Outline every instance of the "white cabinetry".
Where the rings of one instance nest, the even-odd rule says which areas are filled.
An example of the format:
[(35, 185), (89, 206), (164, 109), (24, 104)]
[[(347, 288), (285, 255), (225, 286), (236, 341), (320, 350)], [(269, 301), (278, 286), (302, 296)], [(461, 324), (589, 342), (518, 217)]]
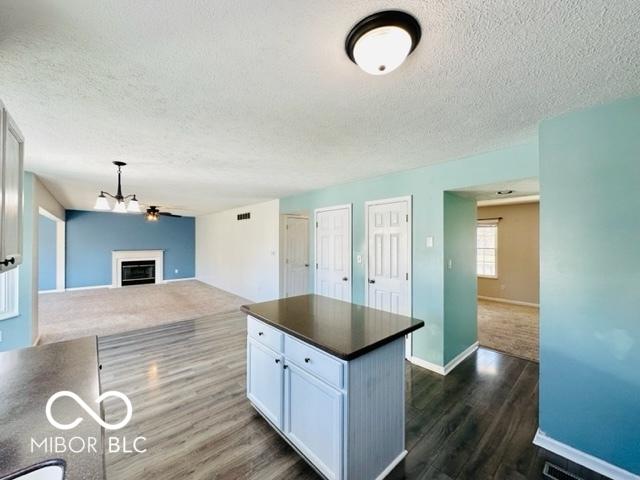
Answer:
[(22, 200), (24, 140), (17, 126), (13, 121), (2, 103), (0, 102), (0, 183), (2, 191), (0, 197), (0, 272), (16, 268), (22, 261)]
[(400, 338), (349, 361), (342, 360), (248, 315), (247, 368), (247, 395), (252, 404), (291, 445), (325, 478), (333, 480), (369, 480), (382, 479), (406, 454), (404, 447), (404, 339)]

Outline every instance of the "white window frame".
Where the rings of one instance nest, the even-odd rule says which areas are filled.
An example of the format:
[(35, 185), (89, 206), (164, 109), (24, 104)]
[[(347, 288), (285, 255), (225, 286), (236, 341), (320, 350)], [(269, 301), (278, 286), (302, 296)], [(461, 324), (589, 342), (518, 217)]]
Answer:
[(16, 317), (19, 315), (19, 275), (18, 271), (19, 267), (7, 271), (0, 274), (0, 321)]
[[(498, 279), (499, 273), (499, 263), (498, 259), (499, 249), (499, 219), (489, 219), (487, 220), (478, 220), (476, 227), (476, 273), (478, 278)], [(477, 233), (479, 228), (482, 228), (482, 226), (490, 226), (495, 227), (496, 231), (495, 242), (495, 275), (486, 275), (478, 273), (477, 258), (479, 248), (477, 244)]]

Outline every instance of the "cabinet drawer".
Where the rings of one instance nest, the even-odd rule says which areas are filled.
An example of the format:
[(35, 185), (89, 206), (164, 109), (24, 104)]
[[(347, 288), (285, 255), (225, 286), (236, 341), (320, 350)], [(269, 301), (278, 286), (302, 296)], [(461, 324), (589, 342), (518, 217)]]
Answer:
[(312, 373), (338, 388), (343, 388), (343, 364), (339, 361), (331, 356), (313, 347), (296, 340), (286, 334), (284, 343), (285, 345), (285, 356), (287, 360), (290, 360), (301, 368)]
[(267, 346), (273, 350), (281, 353), (283, 350), (283, 344), (284, 334), (278, 330), (248, 315), (247, 320), (247, 328), (249, 337), (250, 337)]

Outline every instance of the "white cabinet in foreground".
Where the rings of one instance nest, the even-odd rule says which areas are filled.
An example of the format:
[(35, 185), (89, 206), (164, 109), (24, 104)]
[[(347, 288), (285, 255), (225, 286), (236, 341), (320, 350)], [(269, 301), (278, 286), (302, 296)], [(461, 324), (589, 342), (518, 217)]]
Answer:
[(404, 338), (400, 337), (351, 360), (343, 360), (248, 315), (247, 368), (247, 395), (252, 404), (271, 424), (323, 477), (333, 480), (375, 480), (384, 478), (406, 454), (404, 443)]

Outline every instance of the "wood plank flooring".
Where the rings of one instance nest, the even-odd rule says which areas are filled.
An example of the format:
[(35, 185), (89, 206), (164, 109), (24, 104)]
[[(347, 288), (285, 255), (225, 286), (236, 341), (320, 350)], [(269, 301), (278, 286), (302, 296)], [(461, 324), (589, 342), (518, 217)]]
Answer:
[[(240, 312), (209, 317), (99, 338), (102, 390), (120, 390), (131, 398), (134, 409), (131, 422), (116, 434), (129, 438), (144, 435), (147, 452), (140, 454), (106, 454), (107, 480), (132, 479), (174, 480), (181, 479), (318, 479), (317, 475), (267, 424), (249, 405), (245, 397), (245, 318)], [(444, 378), (408, 363), (406, 368), (407, 408), (407, 458), (390, 474), (389, 479), (451, 480), (458, 479), (543, 479), (541, 472), (547, 458), (589, 480), (599, 480), (603, 478), (533, 446), (531, 442), (537, 427), (538, 364), (485, 349), (481, 349)], [(105, 401), (106, 421), (119, 421), (123, 415), (119, 400)]]

